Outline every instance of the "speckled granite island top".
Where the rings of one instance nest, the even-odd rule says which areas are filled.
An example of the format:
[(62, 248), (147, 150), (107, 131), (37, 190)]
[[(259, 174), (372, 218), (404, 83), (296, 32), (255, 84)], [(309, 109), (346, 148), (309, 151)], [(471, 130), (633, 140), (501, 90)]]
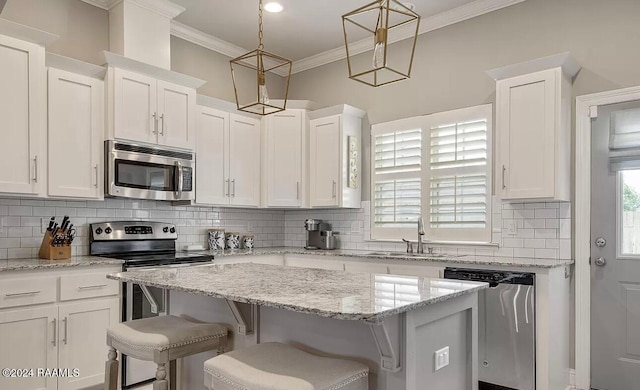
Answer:
[(376, 321), (380, 319), (441, 302), (463, 295), (473, 293), (488, 287), (486, 283), (433, 279), (419, 277), (361, 273), (246, 263), (241, 264), (207, 265), (187, 267), (135, 270), (107, 275), (110, 279), (232, 300), (237, 302), (254, 304), (344, 320)]
[(507, 267), (538, 268), (552, 268), (561, 267), (573, 264), (574, 260), (541, 259), (509, 257), (500, 257), (465, 255), (460, 256), (452, 255), (407, 254), (402, 252), (355, 250), (340, 249), (330, 250), (307, 250), (303, 248), (285, 247), (275, 247), (273, 248), (263, 248), (248, 250), (244, 249), (219, 251), (209, 251), (216, 257), (232, 256), (255, 255), (295, 254), (306, 255), (344, 257), (353, 257), (383, 260), (387, 261), (392, 260), (423, 262), (430, 262), (447, 263), (461, 265), (485, 265)]
[(4, 260), (0, 260), (0, 272), (7, 271), (32, 270), (66, 267), (95, 266), (100, 265), (121, 265), (124, 261), (116, 259), (94, 256), (74, 256), (69, 259), (63, 260), (48, 260), (37, 258), (28, 258)]

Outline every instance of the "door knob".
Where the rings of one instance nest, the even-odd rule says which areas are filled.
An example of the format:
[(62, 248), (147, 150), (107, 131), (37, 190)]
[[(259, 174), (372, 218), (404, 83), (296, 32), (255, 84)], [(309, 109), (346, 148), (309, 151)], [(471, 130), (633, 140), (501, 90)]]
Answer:
[(605, 247), (607, 242), (605, 238), (601, 237), (597, 237), (595, 241), (595, 245), (598, 247)]
[(603, 266), (606, 264), (606, 259), (602, 257), (600, 257), (595, 260), (595, 265), (598, 266), (602, 267)]

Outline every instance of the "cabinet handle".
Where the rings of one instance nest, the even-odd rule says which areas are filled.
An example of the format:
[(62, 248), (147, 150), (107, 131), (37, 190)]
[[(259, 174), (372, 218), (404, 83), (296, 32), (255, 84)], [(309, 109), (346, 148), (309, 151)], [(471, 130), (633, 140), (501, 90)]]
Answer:
[(234, 178), (233, 180), (231, 180), (232, 185), (233, 183), (233, 191), (231, 196), (234, 197), (235, 197), (236, 193), (236, 189), (235, 180)]
[(63, 320), (64, 324), (64, 336), (63, 341), (65, 345), (67, 344), (68, 326), (68, 321), (66, 316)]
[(225, 181), (226, 189), (225, 196), (229, 197), (230, 195), (230, 180), (228, 179), (226, 180)]
[(99, 285), (83, 286), (78, 287), (79, 290), (94, 289), (100, 288), (107, 287), (107, 284), (103, 284)]
[(36, 184), (38, 181), (38, 156), (36, 155), (33, 160), (34, 160), (34, 176), (33, 180)]
[(157, 134), (157, 114), (155, 111), (152, 115), (153, 121), (152, 132), (153, 134)]
[(94, 167), (95, 173), (95, 182), (94, 187), (98, 188), (98, 182), (99, 178), (98, 171), (98, 165), (97, 163)]
[(57, 342), (57, 320), (55, 317), (52, 321), (53, 325), (53, 332), (52, 345), (55, 346), (56, 346)]
[(336, 193), (336, 184), (337, 184), (335, 180), (333, 180), (332, 183), (332, 198), (336, 198), (337, 194)]
[(160, 131), (160, 135), (163, 135), (164, 137), (164, 127), (165, 125), (164, 114), (161, 114), (160, 117), (161, 122)]
[(11, 297), (22, 296), (39, 294), (42, 291), (28, 291), (30, 292), (25, 292), (15, 293), (5, 294), (6, 297)]
[(505, 165), (502, 165), (502, 188), (503, 190), (506, 189), (505, 176), (506, 169)]
[(299, 200), (300, 198), (300, 182), (296, 182), (296, 193), (297, 191), (296, 199)]

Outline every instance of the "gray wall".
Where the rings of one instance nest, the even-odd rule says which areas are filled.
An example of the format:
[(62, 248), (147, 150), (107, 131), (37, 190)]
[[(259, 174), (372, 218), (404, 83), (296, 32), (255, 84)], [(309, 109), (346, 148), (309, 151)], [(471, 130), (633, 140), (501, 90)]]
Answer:
[[(640, 72), (637, 65), (640, 61), (638, 46), (640, 39), (640, 0), (528, 0), (522, 3), (422, 35), (418, 39), (412, 76), (410, 80), (378, 88), (373, 88), (348, 79), (346, 61), (340, 61), (293, 75), (291, 83), (291, 99), (310, 99), (324, 106), (347, 103), (367, 111), (372, 124), (401, 118), (494, 102), (495, 98), (495, 82), (485, 74), (485, 70), (562, 52), (570, 51), (583, 67), (575, 81), (574, 95), (580, 95), (631, 86), (640, 85)], [(363, 186), (363, 199), (369, 199), (368, 143), (364, 141)], [(363, 139), (367, 140), (370, 134), (364, 134)]]

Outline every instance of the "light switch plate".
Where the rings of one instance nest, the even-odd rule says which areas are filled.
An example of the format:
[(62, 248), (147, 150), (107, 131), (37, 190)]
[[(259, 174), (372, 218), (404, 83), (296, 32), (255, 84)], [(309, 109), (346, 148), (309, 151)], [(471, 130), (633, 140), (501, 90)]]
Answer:
[(449, 348), (448, 346), (434, 352), (434, 360), (435, 364), (434, 371), (437, 371), (449, 365)]

